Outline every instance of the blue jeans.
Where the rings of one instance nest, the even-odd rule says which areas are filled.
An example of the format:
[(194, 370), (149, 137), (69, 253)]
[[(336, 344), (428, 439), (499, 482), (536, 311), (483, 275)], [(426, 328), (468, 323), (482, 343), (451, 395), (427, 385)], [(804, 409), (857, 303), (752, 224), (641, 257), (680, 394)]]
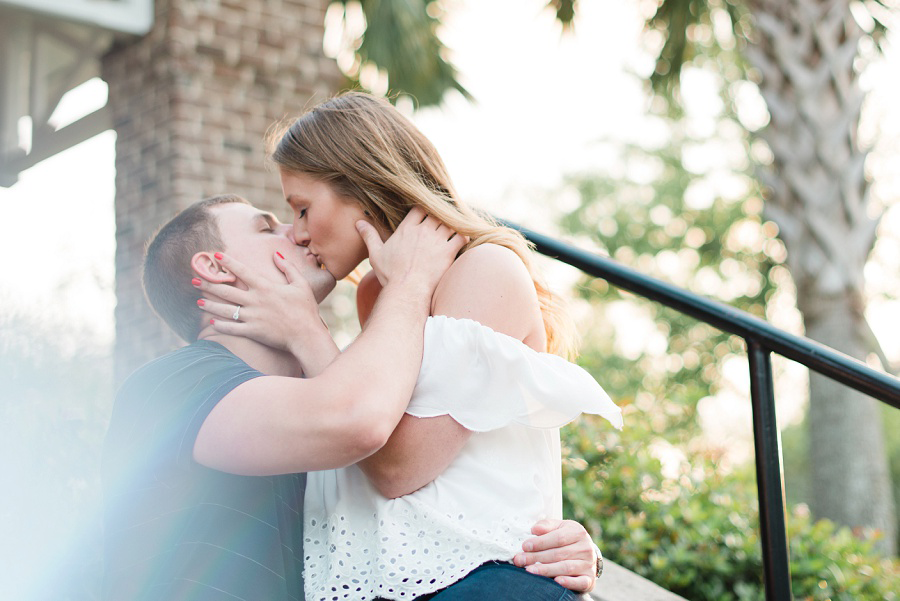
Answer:
[(415, 601), (577, 601), (578, 595), (556, 583), (553, 579), (532, 574), (523, 569), (504, 562), (491, 561), (483, 564), (455, 583), (439, 591), (418, 597)]

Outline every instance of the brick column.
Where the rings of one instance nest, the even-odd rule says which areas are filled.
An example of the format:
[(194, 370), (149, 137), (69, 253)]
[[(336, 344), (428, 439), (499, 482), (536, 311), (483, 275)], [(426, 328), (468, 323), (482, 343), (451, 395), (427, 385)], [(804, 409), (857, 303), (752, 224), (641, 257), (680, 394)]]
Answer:
[(192, 202), (217, 193), (231, 192), (285, 216), (277, 175), (265, 170), (263, 140), (266, 130), (276, 120), (301, 112), (311, 99), (320, 100), (336, 91), (342, 79), (334, 62), (323, 55), (322, 44), (326, 0), (156, 0), (156, 23), (150, 33), (138, 41), (117, 44), (103, 59), (103, 76), (109, 85), (109, 102), (117, 135), (116, 150), (116, 274), (116, 379), (119, 383), (137, 366), (180, 344), (148, 307), (140, 285), (143, 246), (161, 223)]

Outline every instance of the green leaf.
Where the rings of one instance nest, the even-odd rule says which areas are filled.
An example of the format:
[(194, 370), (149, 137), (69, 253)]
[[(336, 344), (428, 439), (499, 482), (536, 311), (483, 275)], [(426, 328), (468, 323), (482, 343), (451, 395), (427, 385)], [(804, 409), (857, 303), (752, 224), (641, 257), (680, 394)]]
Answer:
[[(447, 58), (449, 52), (437, 34), (438, 20), (437, 0), (361, 0), (359, 3), (366, 20), (366, 29), (358, 43), (357, 53), (360, 68), (370, 64), (388, 75), (389, 95), (393, 100), (402, 95), (410, 96), (419, 107), (439, 105), (448, 91), (455, 90), (471, 100), (472, 96), (459, 81), (457, 70)], [(359, 71), (348, 74), (352, 81), (359, 85)], [(347, 5), (350, 0), (342, 0), (342, 4)]]

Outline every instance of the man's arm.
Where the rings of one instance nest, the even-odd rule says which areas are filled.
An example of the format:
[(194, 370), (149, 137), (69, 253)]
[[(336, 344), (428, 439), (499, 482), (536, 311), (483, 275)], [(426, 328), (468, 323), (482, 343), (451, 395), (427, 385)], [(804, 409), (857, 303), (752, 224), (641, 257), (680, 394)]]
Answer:
[(382, 446), (402, 415), (414, 387), (421, 361), (424, 323), (435, 286), (465, 241), (420, 211), (414, 210), (383, 247), (373, 228), (361, 230), (370, 251), (370, 257), (386, 284), (364, 332), (346, 351), (314, 378), (258, 377), (239, 386), (221, 400), (206, 419), (194, 444), (194, 458), (201, 464), (223, 471), (247, 475), (265, 475), (341, 467), (362, 459)]

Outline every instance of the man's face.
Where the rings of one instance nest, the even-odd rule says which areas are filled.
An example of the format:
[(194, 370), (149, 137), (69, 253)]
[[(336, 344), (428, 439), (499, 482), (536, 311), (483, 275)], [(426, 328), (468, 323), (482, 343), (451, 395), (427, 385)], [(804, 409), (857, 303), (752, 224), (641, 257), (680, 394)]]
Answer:
[(287, 261), (297, 268), (309, 284), (318, 302), (322, 301), (335, 287), (335, 278), (327, 271), (322, 269), (308, 248), (295, 244), (291, 225), (281, 224), (271, 213), (264, 212), (250, 205), (239, 203), (228, 203), (210, 208), (217, 218), (221, 238), (227, 253), (258, 273), (277, 281), (285, 281), (284, 276), (274, 263), (273, 258), (276, 251), (281, 253)]

